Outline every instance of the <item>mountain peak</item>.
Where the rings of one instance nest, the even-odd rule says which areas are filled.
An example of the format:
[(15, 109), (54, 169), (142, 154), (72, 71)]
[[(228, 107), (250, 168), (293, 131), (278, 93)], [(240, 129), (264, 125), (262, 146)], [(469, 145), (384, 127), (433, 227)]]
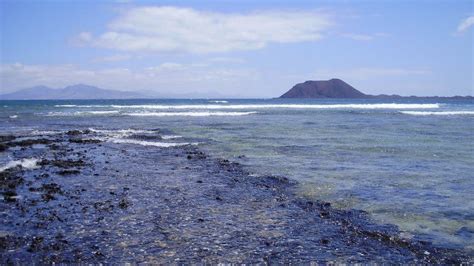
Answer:
[(334, 79), (315, 81), (309, 80), (302, 83), (297, 84), (287, 92), (279, 98), (363, 98), (367, 96), (342, 80), (341, 79), (333, 78)]

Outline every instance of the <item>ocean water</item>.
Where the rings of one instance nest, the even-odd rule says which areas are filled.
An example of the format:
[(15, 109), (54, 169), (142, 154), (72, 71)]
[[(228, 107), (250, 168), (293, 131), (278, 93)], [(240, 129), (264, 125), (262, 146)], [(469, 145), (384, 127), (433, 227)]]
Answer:
[[(412, 99), (388, 100), (303, 100), (289, 99), (201, 100), (113, 100), (37, 101), (0, 101), (0, 126), (2, 134), (14, 133), (29, 136), (58, 133), (71, 129), (90, 129), (101, 134), (103, 140), (125, 145), (130, 149), (135, 145), (145, 145), (152, 149), (166, 149), (184, 145), (197, 145), (210, 154), (242, 163), (253, 173), (285, 176), (299, 181), (298, 191), (302, 196), (329, 201), (339, 208), (352, 208), (366, 210), (377, 222), (397, 224), (406, 233), (448, 247), (463, 248), (473, 252), (474, 245), (474, 100)], [(139, 140), (128, 138), (131, 134), (144, 133), (157, 128), (163, 135), (161, 140)], [(31, 163), (13, 158), (7, 153), (0, 153), (0, 170), (9, 165)]]

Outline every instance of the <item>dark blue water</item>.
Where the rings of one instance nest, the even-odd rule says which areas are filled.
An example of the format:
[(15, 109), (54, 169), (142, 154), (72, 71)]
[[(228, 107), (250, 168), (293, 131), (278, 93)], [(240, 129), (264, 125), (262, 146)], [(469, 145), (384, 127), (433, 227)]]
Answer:
[[(354, 208), (367, 210), (377, 221), (396, 224), (409, 235), (415, 233), (435, 242), (474, 250), (474, 131), (474, 102), (463, 100), (424, 100), (420, 99), (388, 100), (284, 100), (277, 99), (252, 100), (106, 100), (84, 101), (0, 101), (0, 125), (3, 133), (34, 134), (46, 133), (50, 134), (74, 128), (90, 128), (102, 134), (105, 141), (149, 146), (150, 149), (165, 149), (170, 146), (181, 145), (196, 145), (216, 156), (225, 157), (245, 164), (249, 170), (257, 174), (267, 173), (286, 176), (300, 181), (300, 194), (310, 197), (332, 201), (339, 208)], [(160, 141), (132, 141), (126, 137), (138, 131), (144, 131), (157, 128), (164, 130), (166, 137)], [(0, 159), (1, 167), (12, 160), (7, 153), (1, 153)]]

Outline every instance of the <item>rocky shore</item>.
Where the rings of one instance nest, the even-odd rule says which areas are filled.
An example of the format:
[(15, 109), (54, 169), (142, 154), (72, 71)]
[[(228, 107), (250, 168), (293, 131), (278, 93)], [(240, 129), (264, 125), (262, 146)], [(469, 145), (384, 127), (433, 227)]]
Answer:
[[(0, 171), (0, 188), (3, 199), (0, 203), (0, 264), (39, 263), (128, 263), (273, 263), (346, 262), (435, 263), (444, 264), (472, 262), (462, 251), (439, 248), (415, 238), (406, 238), (394, 225), (380, 225), (371, 221), (363, 211), (334, 209), (330, 203), (308, 200), (295, 195), (296, 183), (285, 177), (273, 176), (254, 176), (237, 163), (213, 157), (201, 151), (197, 146), (189, 145), (180, 147), (158, 148), (133, 144), (104, 142), (89, 130), (72, 130), (59, 134), (27, 136), (0, 135), (0, 152), (4, 154), (8, 152), (16, 161)], [(136, 139), (160, 138), (158, 129), (155, 136), (131, 136)]]

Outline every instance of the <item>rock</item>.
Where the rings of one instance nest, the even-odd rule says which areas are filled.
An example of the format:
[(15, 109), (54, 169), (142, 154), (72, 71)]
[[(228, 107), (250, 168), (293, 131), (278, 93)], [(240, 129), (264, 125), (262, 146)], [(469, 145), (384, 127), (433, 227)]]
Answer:
[(71, 136), (75, 136), (83, 134), (82, 133), (82, 132), (78, 130), (69, 130), (71, 131), (67, 131), (66, 134)]
[(17, 193), (14, 191), (5, 191), (7, 192), (3, 192), (4, 200), (7, 202), (14, 202), (16, 201)]
[(8, 145), (1, 143), (0, 144), (0, 152), (6, 151), (9, 147), (8, 146)]
[(71, 175), (78, 174), (81, 172), (78, 170), (74, 169), (72, 170), (64, 170), (57, 172), (57, 174), (62, 175)]
[(11, 141), (15, 139), (16, 139), (16, 137), (12, 135), (0, 135), (0, 142), (4, 142)]
[(83, 139), (73, 138), (69, 140), (69, 142), (81, 144), (96, 144), (101, 142), (100, 140), (96, 139)]

